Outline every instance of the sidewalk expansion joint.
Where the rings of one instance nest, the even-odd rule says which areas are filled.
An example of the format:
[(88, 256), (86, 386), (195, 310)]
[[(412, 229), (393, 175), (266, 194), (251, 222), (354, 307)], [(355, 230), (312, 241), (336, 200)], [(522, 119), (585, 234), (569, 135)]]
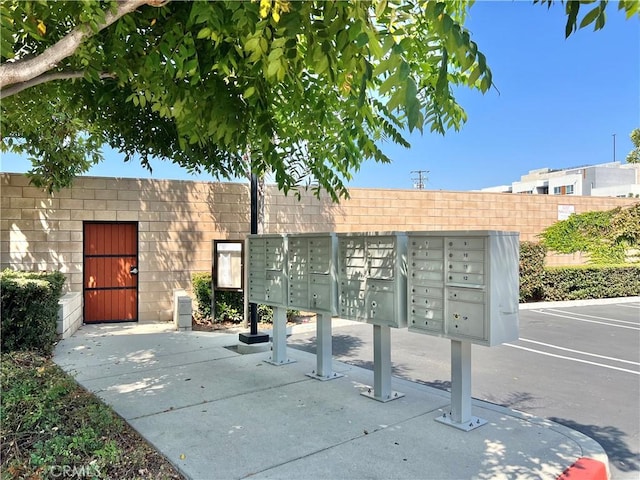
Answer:
[(177, 407), (173, 407), (160, 411), (133, 417), (127, 419), (128, 422), (157, 415), (178, 411), (197, 406), (206, 405), (241, 397), (247, 395), (258, 393), (280, 388), (287, 386), (305, 382), (312, 382), (315, 380), (308, 378), (280, 384), (264, 388), (241, 392), (236, 394), (210, 400), (206, 400), (201, 402)]
[[(219, 357), (213, 359), (209, 359), (166, 366), (161, 366), (146, 368), (142, 368), (123, 373), (116, 373), (95, 377), (85, 378), (81, 380), (83, 382), (88, 381), (92, 381), (133, 374), (151, 372), (168, 368), (175, 368), (177, 367), (194, 365), (237, 357), (237, 355), (227, 355), (229, 356)], [(68, 373), (73, 372), (77, 372), (76, 368), (69, 371), (62, 367), (60, 367)], [(119, 365), (118, 363), (113, 365)]]
[(318, 454), (337, 448), (364, 437), (370, 436), (378, 432), (387, 430), (394, 427), (416, 419), (417, 418), (430, 414), (437, 409), (420, 413), (392, 424), (377, 427), (371, 430), (366, 430), (362, 433), (334, 444), (285, 461), (272, 465), (260, 470), (252, 472), (240, 478), (243, 479), (252, 477), (257, 474), (260, 474), (296, 461), (311, 457)]

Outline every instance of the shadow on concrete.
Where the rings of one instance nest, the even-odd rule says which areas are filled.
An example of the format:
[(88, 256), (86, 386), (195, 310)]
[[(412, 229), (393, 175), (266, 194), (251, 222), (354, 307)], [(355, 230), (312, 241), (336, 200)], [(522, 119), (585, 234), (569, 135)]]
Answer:
[[(361, 347), (364, 343), (362, 339), (358, 337), (350, 335), (334, 335), (332, 337), (332, 353), (334, 357), (345, 356), (351, 356), (352, 351)], [(288, 346), (294, 348), (315, 354), (316, 352), (316, 337), (302, 338), (288, 341)]]
[(451, 390), (451, 381), (447, 380), (440, 380), (426, 381), (416, 380), (408, 379), (416, 382), (416, 383), (448, 392), (452, 391)]
[(610, 464), (622, 472), (639, 472), (640, 477), (640, 454), (632, 452), (629, 446), (624, 439), (627, 435), (626, 433), (613, 426), (585, 425), (566, 419), (554, 417), (549, 417), (551, 421), (561, 424), (578, 431), (588, 436), (596, 441), (603, 447), (607, 454)]
[(484, 400), (505, 407), (522, 411), (531, 411), (536, 409), (536, 401), (539, 399), (530, 393), (526, 392), (511, 392), (507, 395), (499, 398), (492, 395), (486, 395)]

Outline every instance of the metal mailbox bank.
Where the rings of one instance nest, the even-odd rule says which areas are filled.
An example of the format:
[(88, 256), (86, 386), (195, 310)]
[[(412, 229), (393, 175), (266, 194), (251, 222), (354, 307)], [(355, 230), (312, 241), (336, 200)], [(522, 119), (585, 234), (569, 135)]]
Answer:
[(337, 312), (337, 236), (333, 233), (311, 233), (307, 234), (291, 234), (287, 235), (288, 247), (288, 268), (289, 272), (288, 283), (288, 307), (317, 313), (316, 326), (316, 369), (306, 375), (321, 381), (339, 378), (344, 375), (332, 371), (332, 337), (331, 328), (332, 318)]
[(435, 420), (466, 431), (473, 430), (487, 422), (471, 415), (471, 344), (492, 346), (518, 339), (519, 333), (518, 319), (519, 301), (519, 234), (515, 232), (489, 231), (444, 231), (440, 232), (408, 232), (408, 261), (407, 270), (408, 282), (407, 307), (409, 318), (409, 331), (451, 339), (451, 410)]
[(288, 261), (289, 281), (288, 306), (292, 308), (315, 312), (325, 312), (335, 316), (337, 312), (336, 254), (337, 254), (335, 233), (320, 233), (318, 234), (291, 234), (287, 235), (288, 245)]
[(338, 254), (339, 310), (338, 314), (342, 318), (370, 323), (374, 325), (388, 326), (398, 328), (406, 327), (406, 252), (407, 238), (405, 233), (390, 232), (388, 233), (360, 233), (338, 234)]
[(368, 233), (350, 233), (338, 234), (338, 277), (339, 317), (373, 324), (374, 370), (374, 387), (362, 393), (367, 397), (384, 402), (399, 398), (405, 395), (391, 390), (390, 327), (402, 328), (407, 326), (406, 303), (406, 263), (407, 235), (402, 232), (372, 232)]
[(286, 260), (286, 237), (282, 235), (249, 235), (247, 239), (248, 245), (248, 288), (249, 302), (277, 306), (286, 304), (287, 281)]
[(466, 340), (476, 344), (491, 346), (518, 339), (519, 270), (519, 233), (492, 231), (454, 231), (450, 232), (408, 232), (408, 310), (410, 331), (453, 339)]
[(248, 299), (250, 303), (269, 305), (273, 307), (273, 339), (271, 356), (269, 363), (276, 365), (283, 365), (292, 362), (286, 356), (286, 328), (287, 278), (287, 245), (286, 236), (274, 234), (263, 235), (253, 234), (247, 236), (246, 263), (248, 265), (247, 282)]

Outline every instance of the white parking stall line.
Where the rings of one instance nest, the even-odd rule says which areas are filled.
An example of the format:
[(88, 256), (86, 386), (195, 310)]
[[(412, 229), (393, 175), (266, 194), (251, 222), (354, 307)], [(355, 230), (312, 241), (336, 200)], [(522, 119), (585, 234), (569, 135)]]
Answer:
[(571, 312), (555, 309), (548, 309), (551, 311), (560, 313), (576, 315), (582, 317), (594, 318), (595, 319), (615, 322), (623, 324), (628, 324), (638, 326), (640, 326), (638, 322), (625, 321), (612, 318), (598, 316), (590, 315), (582, 313), (575, 312)]
[(594, 362), (586, 360), (554, 354), (521, 346), (508, 343), (506, 343), (503, 345), (510, 347), (542, 355), (576, 362), (604, 368), (619, 371), (636, 375), (640, 375), (640, 371), (636, 371), (608, 365)]
[(635, 304), (631, 303), (633, 304), (619, 304), (615, 306), (618, 307), (629, 308), (636, 309), (640, 309), (640, 304)]
[(602, 322), (593, 320), (589, 320), (581, 318), (578, 318), (574, 316), (564, 315), (557, 314), (541, 310), (536, 311), (536, 313), (552, 316), (571, 319), (572, 320), (609, 326), (640, 331), (640, 327), (629, 326), (611, 323)]
[(629, 361), (613, 357), (610, 357), (597, 354), (590, 353), (582, 351), (545, 343), (533, 340), (521, 338), (519, 340), (523, 342), (531, 343), (559, 350), (561, 350), (586, 356), (589, 356), (617, 362), (640, 366), (640, 362)]

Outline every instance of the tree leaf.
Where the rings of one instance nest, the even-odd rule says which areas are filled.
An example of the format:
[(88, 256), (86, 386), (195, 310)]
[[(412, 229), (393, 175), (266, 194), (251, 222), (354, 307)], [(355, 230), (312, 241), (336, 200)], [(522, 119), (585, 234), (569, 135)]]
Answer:
[(208, 27), (204, 27), (199, 31), (197, 35), (197, 39), (202, 39), (207, 38), (211, 36), (212, 30)]

